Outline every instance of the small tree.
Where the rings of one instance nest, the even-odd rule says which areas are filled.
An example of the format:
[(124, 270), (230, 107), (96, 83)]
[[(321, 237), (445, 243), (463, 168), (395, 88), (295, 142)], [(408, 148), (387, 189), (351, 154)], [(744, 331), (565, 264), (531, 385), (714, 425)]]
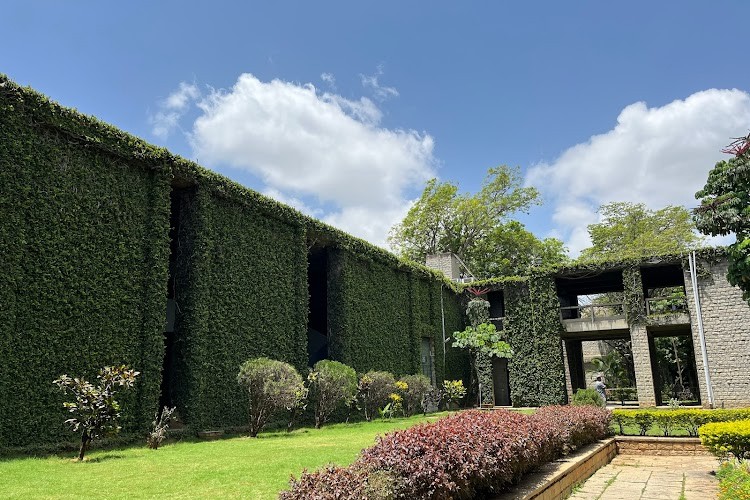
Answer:
[(238, 383), (247, 389), (249, 397), (249, 419), (250, 435), (255, 438), (271, 415), (277, 411), (287, 408), (297, 403), (299, 391), (304, 390), (303, 379), (294, 367), (284, 362), (262, 357), (246, 361), (240, 367), (240, 371), (237, 377)]
[(172, 420), (177, 418), (174, 415), (176, 407), (170, 408), (166, 406), (162, 408), (161, 412), (156, 411), (154, 420), (152, 423), (152, 428), (147, 437), (147, 443), (149, 448), (157, 450), (166, 437), (166, 433)]
[(328, 360), (322, 360), (315, 364), (309, 376), (310, 388), (314, 395), (315, 403), (315, 425), (318, 429), (325, 423), (340, 403), (344, 402), (356, 395), (357, 391), (357, 376), (353, 368), (339, 362)]
[(393, 375), (384, 371), (371, 371), (361, 376), (358, 389), (358, 395), (365, 413), (365, 420), (370, 421), (378, 413), (378, 409), (386, 406), (389, 402), (389, 395), (395, 391), (395, 379)]
[(405, 416), (411, 416), (422, 410), (422, 402), (426, 394), (430, 392), (433, 388), (429, 378), (421, 374), (415, 375), (408, 375), (401, 378), (400, 381), (405, 383), (408, 387), (402, 392), (403, 396), (403, 409)]
[(72, 378), (64, 374), (52, 382), (66, 394), (70, 393), (75, 397), (75, 402), (66, 402), (62, 405), (74, 416), (64, 422), (71, 426), (72, 432), (81, 432), (81, 443), (79, 451), (78, 460), (83, 460), (85, 453), (93, 440), (110, 435), (116, 434), (121, 428), (118, 424), (121, 408), (119, 404), (114, 398), (120, 388), (128, 389), (132, 387), (139, 372), (123, 366), (107, 366), (101, 369), (97, 377), (99, 385), (95, 385), (82, 378)]

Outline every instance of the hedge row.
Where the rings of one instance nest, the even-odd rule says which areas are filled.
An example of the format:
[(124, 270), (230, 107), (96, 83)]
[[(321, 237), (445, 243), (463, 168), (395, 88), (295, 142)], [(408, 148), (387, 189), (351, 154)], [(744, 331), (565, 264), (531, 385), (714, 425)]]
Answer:
[(606, 437), (610, 413), (600, 408), (548, 407), (532, 415), (524, 415), (507, 411), (469, 411), (386, 435), (373, 446), (363, 451), (355, 463), (346, 468), (331, 467), (312, 473), (305, 473), (297, 480), (293, 480), (291, 490), (283, 492), (280, 497), (285, 500), (309, 499), (440, 498), (476, 498), (495, 494), (517, 481), (524, 473), (560, 456), (566, 450)]
[(654, 426), (660, 429), (664, 436), (672, 435), (675, 430), (683, 430), (693, 437), (698, 436), (698, 430), (702, 425), (712, 422), (726, 422), (739, 420), (750, 419), (750, 407), (741, 409), (641, 409), (637, 410), (615, 409), (612, 413), (612, 420), (617, 426), (620, 434), (627, 434), (627, 427), (637, 427), (638, 434), (644, 435)]

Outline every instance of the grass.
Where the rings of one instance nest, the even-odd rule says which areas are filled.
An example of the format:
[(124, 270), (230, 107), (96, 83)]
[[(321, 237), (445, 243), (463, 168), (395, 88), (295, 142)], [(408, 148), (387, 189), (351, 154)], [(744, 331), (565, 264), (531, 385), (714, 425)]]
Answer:
[(238, 437), (212, 441), (179, 442), (154, 450), (143, 447), (91, 452), (84, 463), (72, 462), (73, 453), (66, 457), (20, 458), (0, 461), (0, 499), (120, 498), (240, 498), (263, 499), (276, 498), (279, 491), (286, 489), (291, 475), (299, 476), (303, 469), (316, 469), (328, 463), (346, 465), (354, 461), (361, 449), (373, 444), (376, 436), (427, 421), (434, 421), (448, 413), (434, 415), (348, 424), (335, 424), (319, 429), (302, 429), (291, 432), (261, 433), (258, 438)]

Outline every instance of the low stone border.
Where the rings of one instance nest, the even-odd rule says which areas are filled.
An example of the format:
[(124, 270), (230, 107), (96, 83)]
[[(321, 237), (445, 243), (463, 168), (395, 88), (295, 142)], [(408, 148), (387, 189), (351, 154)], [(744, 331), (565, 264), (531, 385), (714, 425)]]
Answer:
[(600, 468), (609, 463), (617, 454), (617, 446), (615, 438), (610, 438), (587, 446), (575, 453), (549, 463), (545, 464), (536, 471), (526, 475), (524, 477), (519, 485), (495, 498), (495, 500), (555, 500), (567, 497), (575, 486), (586, 480)]
[(638, 436), (616, 436), (617, 450), (619, 454), (662, 456), (693, 456), (712, 455), (701, 443), (699, 438), (689, 437), (660, 437)]

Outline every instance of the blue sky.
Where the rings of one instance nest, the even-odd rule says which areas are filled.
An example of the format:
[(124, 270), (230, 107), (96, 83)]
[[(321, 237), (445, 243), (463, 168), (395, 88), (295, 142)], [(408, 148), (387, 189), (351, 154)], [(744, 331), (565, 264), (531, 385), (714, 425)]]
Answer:
[(542, 190), (546, 203), (521, 219), (540, 237), (555, 235), (566, 241), (574, 253), (587, 245), (585, 225), (596, 220), (596, 206), (609, 201), (642, 201), (657, 209), (669, 203), (689, 205), (729, 138), (746, 134), (750, 128), (750, 65), (744, 60), (750, 4), (742, 1), (602, 2), (388, 2), (145, 2), (39, 1), (5, 2), (0, 17), (0, 72), (55, 99), (171, 150), (381, 245), (389, 226), (402, 215), (430, 176), (458, 182), (464, 190), (476, 190), (488, 167), (504, 164), (520, 167), (527, 181)]

